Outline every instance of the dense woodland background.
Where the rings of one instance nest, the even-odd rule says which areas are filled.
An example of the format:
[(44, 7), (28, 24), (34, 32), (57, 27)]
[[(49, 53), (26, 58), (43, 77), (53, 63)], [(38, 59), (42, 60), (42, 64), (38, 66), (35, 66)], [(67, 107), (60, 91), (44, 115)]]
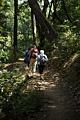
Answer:
[[(51, 65), (50, 64), (54, 66), (59, 70), (61, 71), (61, 76), (64, 77), (64, 80), (69, 88), (71, 92), (71, 94), (74, 98), (77, 105), (79, 106), (80, 104), (80, 74), (80, 0), (66, 0), (68, 1), (62, 0), (12, 0), (1, 0), (0, 3), (0, 88), (1, 92), (0, 99), (0, 106), (1, 104), (0, 111), (0, 115), (2, 120), (4, 120), (5, 118), (5, 114), (7, 114), (4, 109), (9, 109), (9, 114), (14, 113), (12, 117), (15, 116), (15, 120), (17, 117), (17, 120), (19, 119), (19, 116), (15, 114), (18, 110), (20, 116), (21, 114), (20, 110), (19, 112), (20, 107), (22, 107), (26, 105), (25, 101), (23, 106), (20, 106), (20, 102), (16, 107), (12, 112), (10, 106), (12, 105), (10, 101), (8, 102), (7, 98), (11, 100), (10, 96), (12, 95), (12, 89), (16, 89), (14, 88), (9, 88), (9, 84), (11, 86), (16, 79), (18, 78), (19, 80), (22, 79), (22, 73), (19, 77), (15, 75), (15, 72), (12, 72), (8, 70), (4, 69), (6, 65), (14, 62), (18, 60), (18, 58), (23, 58), (24, 56), (24, 52), (28, 47), (32, 47), (33, 44), (36, 44), (40, 49), (44, 49), (46, 54), (47, 54), (49, 59), (50, 63), (47, 64)], [(9, 117), (5, 119), (7, 120), (11, 119)], [(14, 101), (13, 106), (15, 106), (16, 102), (15, 103)], [(24, 112), (26, 108), (24, 108), (23, 110), (23, 114)], [(77, 112), (80, 112), (79, 108)], [(21, 103), (24, 100), (22, 99)]]

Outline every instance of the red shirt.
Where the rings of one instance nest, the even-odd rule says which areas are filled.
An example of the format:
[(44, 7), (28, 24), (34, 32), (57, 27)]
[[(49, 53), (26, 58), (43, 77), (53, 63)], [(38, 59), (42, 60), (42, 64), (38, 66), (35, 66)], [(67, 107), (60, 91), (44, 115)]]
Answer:
[(29, 59), (32, 58), (36, 59), (36, 57), (39, 53), (38, 49), (36, 48), (31, 48), (30, 52)]

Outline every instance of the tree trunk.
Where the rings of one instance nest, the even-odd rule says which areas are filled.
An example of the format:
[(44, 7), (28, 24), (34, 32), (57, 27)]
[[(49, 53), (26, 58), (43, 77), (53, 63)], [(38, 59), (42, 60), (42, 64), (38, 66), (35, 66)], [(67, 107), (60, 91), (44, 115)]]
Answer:
[(58, 17), (56, 9), (57, 9), (58, 1), (59, 0), (54, 0), (56, 1), (52, 0), (53, 4), (54, 8), (53, 6), (54, 10), (52, 11), (54, 11), (53, 16), (53, 23), (56, 18), (57, 18), (60, 23), (63, 24), (63, 21), (59, 18), (61, 17)]
[(18, 25), (17, 21), (17, 17), (18, 5), (18, 0), (14, 0), (14, 59), (16, 59), (17, 46), (17, 25), (18, 27), (17, 23)]
[(66, 8), (65, 2), (66, 1), (62, 0), (63, 7), (66, 15), (69, 21), (72, 22), (69, 16)]
[(51, 10), (53, 2), (53, 1), (51, 1), (51, 3), (49, 7), (49, 9), (48, 20), (50, 17)]
[(38, 46), (36, 34), (36, 23), (35, 16), (31, 10), (31, 14), (32, 26), (33, 38), (33, 43)]
[(41, 10), (36, 0), (28, 0), (30, 6), (33, 12), (34, 13), (38, 24), (40, 24), (40, 25), (43, 29), (48, 39), (52, 41), (53, 40), (57, 38), (57, 33), (56, 32), (52, 27), (45, 17), (41, 11)]
[(46, 14), (47, 8), (49, 4), (48, 0), (44, 0), (43, 12), (43, 13), (46, 17)]
[[(38, 27), (38, 28), (40, 32), (39, 33), (40, 41), (40, 45), (39, 43), (40, 47), (41, 49), (45, 44), (45, 37), (46, 37), (44, 33), (44, 31), (42, 27)], [(46, 17), (47, 10), (49, 3), (49, 1), (48, 0), (44, 0), (44, 4), (42, 12), (46, 19)]]

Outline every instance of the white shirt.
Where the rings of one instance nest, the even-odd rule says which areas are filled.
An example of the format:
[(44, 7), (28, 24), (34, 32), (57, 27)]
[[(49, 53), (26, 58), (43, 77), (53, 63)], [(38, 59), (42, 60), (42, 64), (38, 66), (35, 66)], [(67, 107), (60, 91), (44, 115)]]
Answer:
[(47, 55), (43, 54), (39, 54), (36, 59), (37, 60), (37, 64), (40, 65), (40, 56), (44, 56), (47, 62), (48, 60)]

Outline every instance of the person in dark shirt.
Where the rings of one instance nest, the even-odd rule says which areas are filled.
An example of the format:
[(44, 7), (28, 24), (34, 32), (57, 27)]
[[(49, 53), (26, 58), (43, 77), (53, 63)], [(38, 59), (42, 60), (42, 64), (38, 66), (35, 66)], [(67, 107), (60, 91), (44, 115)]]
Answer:
[(29, 68), (29, 65), (30, 61), (29, 60), (30, 48), (28, 48), (25, 52), (25, 56), (24, 61), (26, 64), (26, 68)]

